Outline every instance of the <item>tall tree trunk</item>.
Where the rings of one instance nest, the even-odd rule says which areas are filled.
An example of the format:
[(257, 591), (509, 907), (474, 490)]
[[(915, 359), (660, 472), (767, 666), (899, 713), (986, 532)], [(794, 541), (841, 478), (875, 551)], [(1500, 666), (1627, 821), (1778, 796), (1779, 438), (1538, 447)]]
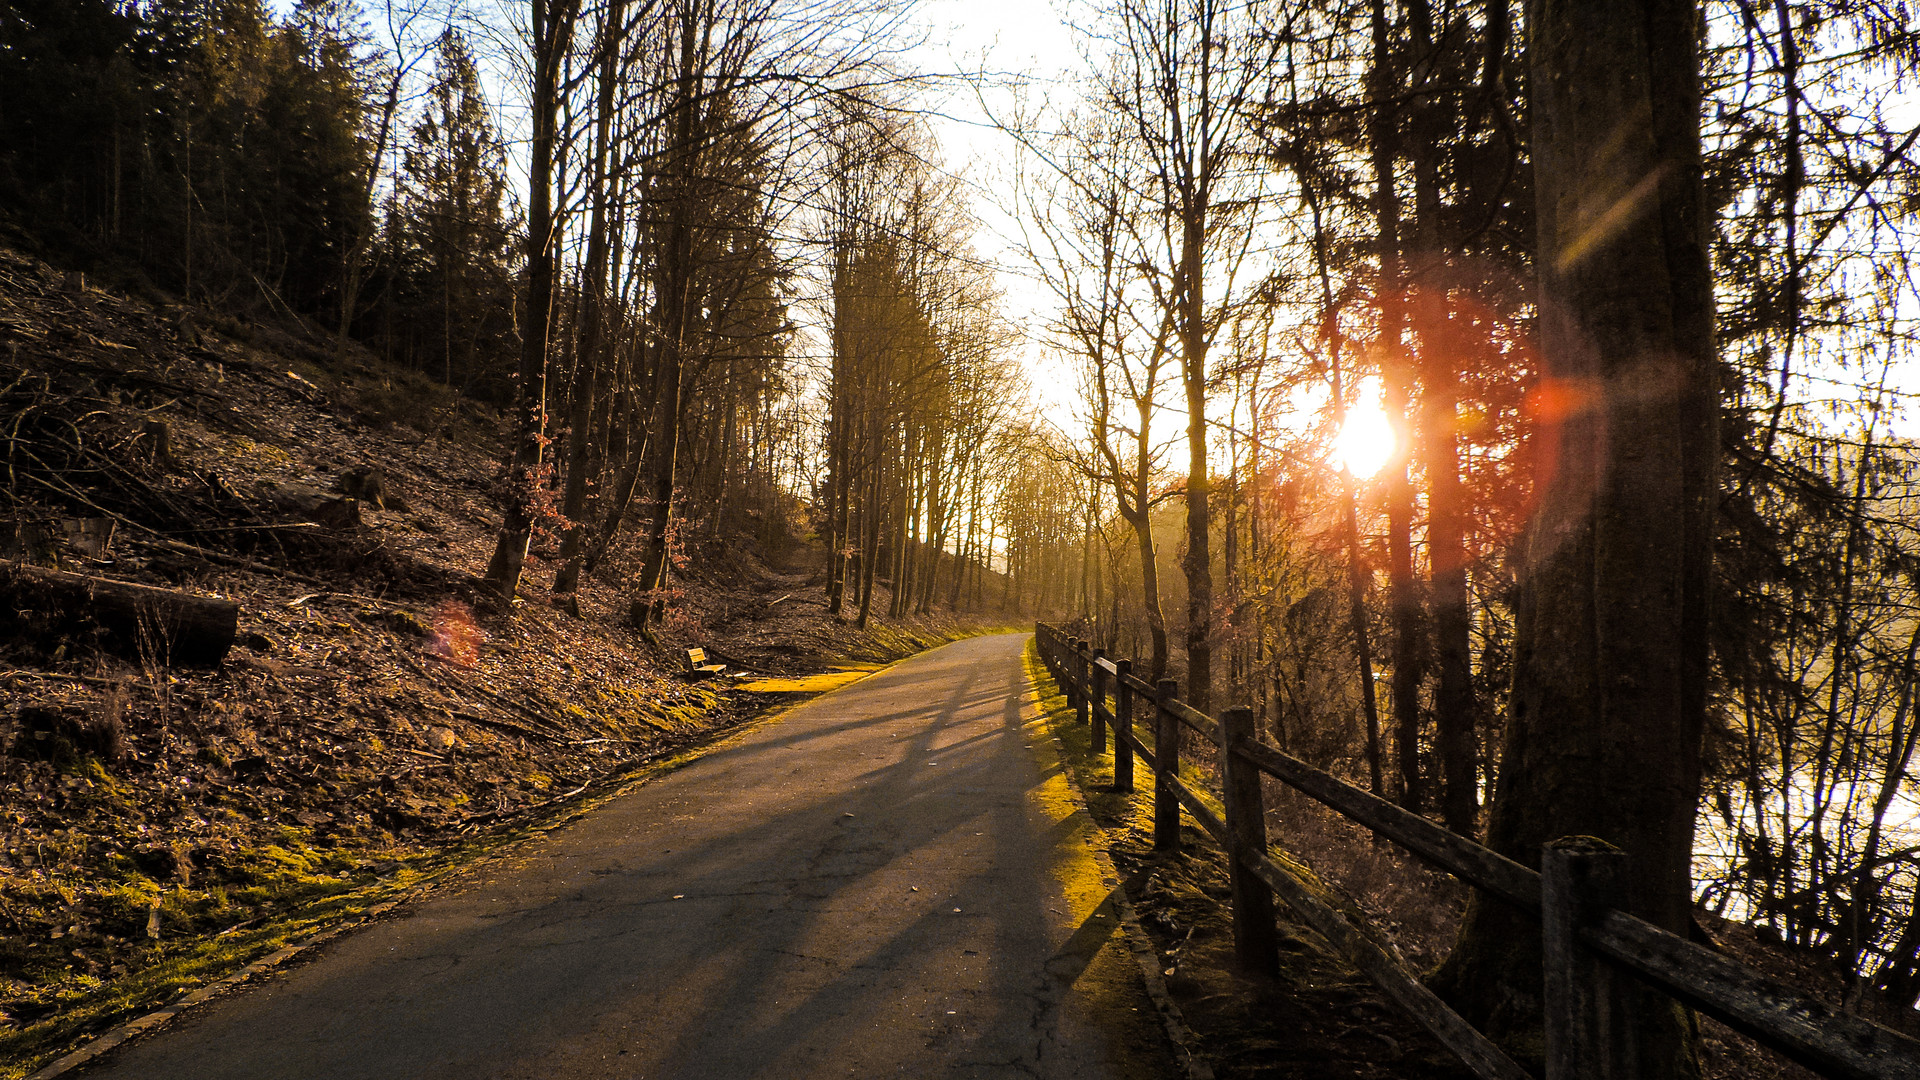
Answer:
[(1405, 303), (1400, 244), (1400, 203), (1394, 172), (1397, 154), (1398, 97), (1400, 84), (1384, 0), (1373, 0), (1371, 12), (1372, 46), (1370, 149), (1374, 174), (1378, 264), (1375, 300), (1378, 314), (1383, 403), (1395, 437), (1395, 449), (1383, 472), (1388, 523), (1389, 596), (1393, 636), (1391, 700), (1396, 732), (1402, 803), (1417, 813), (1424, 802), (1419, 761), (1419, 690), (1422, 677), (1419, 634), (1420, 606), (1414, 579), (1412, 548), (1413, 491), (1409, 476), (1411, 382), (1405, 347)]
[(568, 458), (561, 514), (569, 522), (559, 554), (563, 562), (552, 589), (558, 594), (576, 591), (589, 527), (586, 509), (592, 459), (593, 408), (604, 363), (610, 239), (607, 217), (613, 194), (609, 169), (616, 66), (624, 17), (624, 0), (611, 0), (603, 23), (593, 159), (590, 168), (592, 188), (581, 329), (569, 409)]
[(832, 352), (829, 393), (828, 525), (829, 535), (826, 591), (828, 615), (838, 618), (843, 611), (847, 568), (846, 550), (850, 540), (852, 490), (852, 363), (849, 347), (850, 316), (845, 307), (852, 286), (849, 275), (850, 245), (838, 238), (832, 245), (834, 311), (831, 328)]
[(655, 447), (649, 480), (652, 516), (638, 590), (647, 600), (647, 623), (657, 622), (664, 614), (664, 596), (673, 525), (673, 506), (678, 467), (685, 357), (694, 271), (694, 228), (691, 218), (697, 209), (694, 185), (700, 151), (695, 142), (699, 127), (695, 117), (703, 108), (696, 66), (704, 7), (689, 3), (678, 16), (679, 58), (668, 175), (669, 195), (665, 208), (669, 217), (661, 258), (661, 282), (659, 305), (660, 360), (655, 382), (655, 420), (650, 438)]
[(1240, 689), (1241, 666), (1238, 629), (1241, 621), (1238, 542), (1239, 516), (1238, 508), (1242, 479), (1239, 473), (1238, 431), (1232, 420), (1237, 410), (1239, 395), (1239, 381), (1237, 377), (1229, 404), (1229, 422), (1226, 429), (1228, 470), (1222, 533), (1222, 570), (1226, 596), (1224, 603), (1227, 614), (1227, 686), (1230, 693)]
[(651, 454), (645, 466), (650, 518), (638, 590), (646, 602), (646, 624), (656, 623), (664, 614), (664, 596), (673, 530), (673, 503), (677, 471), (682, 389), (682, 368), (679, 348), (684, 342), (684, 327), (676, 334), (682, 339), (667, 341), (660, 369), (657, 375), (654, 430), (649, 439)]
[[(1422, 812), (1426, 802), (1420, 759), (1421, 708), (1420, 690), (1424, 675), (1421, 636), (1422, 607), (1414, 567), (1412, 529), (1414, 513), (1413, 487), (1404, 453), (1396, 453), (1397, 460), (1387, 466), (1386, 489), (1389, 589), (1393, 647), (1391, 694), (1402, 805), (1415, 812)], [(1396, 443), (1404, 447), (1408, 442), (1408, 396), (1404, 382), (1389, 391), (1387, 413), (1397, 433)]]
[[(1161, 605), (1156, 553), (1149, 512), (1138, 511), (1127, 515), (1127, 520), (1134, 533), (1141, 565), (1142, 605), (1148, 628), (1151, 653), (1150, 681), (1155, 682), (1165, 678), (1169, 657), (1169, 645), (1164, 613)], [(1146, 506), (1144, 482), (1138, 487), (1141, 497), (1135, 506)]]
[(830, 479), (828, 576), (827, 589), (828, 615), (838, 617), (843, 609), (847, 567), (846, 549), (850, 537), (851, 515), (851, 481), (847, 474), (848, 468), (843, 436), (835, 454), (836, 465)]
[(1210, 552), (1211, 498), (1206, 425), (1207, 389), (1207, 346), (1200, 262), (1202, 251), (1202, 224), (1191, 212), (1185, 227), (1183, 264), (1186, 280), (1181, 291), (1181, 333), (1183, 378), (1187, 410), (1188, 475), (1185, 483), (1187, 549), (1183, 561), (1188, 593), (1186, 643), (1188, 670), (1188, 701), (1197, 709), (1208, 712), (1212, 706), (1212, 641), (1214, 600)]
[(1370, 788), (1373, 793), (1384, 797), (1385, 791), (1383, 751), (1368, 618), (1365, 601), (1368, 576), (1360, 539), (1354, 480), (1344, 468), (1342, 474), (1344, 493), (1344, 532), (1348, 569), (1348, 611), (1350, 631), (1353, 637), (1366, 731), (1366, 742)]
[[(1673, 932), (1685, 931), (1691, 907), (1690, 873), (1708, 674), (1707, 625), (1718, 434), (1712, 294), (1701, 178), (1699, 10), (1690, 0), (1530, 0), (1528, 14), (1540, 280), (1540, 354), (1544, 379), (1576, 404), (1551, 430), (1521, 584), (1511, 717), (1487, 834), (1490, 847), (1535, 867), (1544, 842), (1574, 834), (1597, 836), (1625, 849), (1631, 911)], [(1475, 898), (1442, 981), (1472, 1017), (1515, 1023), (1517, 1006), (1537, 1001), (1540, 976), (1538, 926), (1505, 905)], [(1693, 1058), (1678, 1009), (1648, 991), (1639, 1077), (1686, 1076)]]
[(1464, 539), (1465, 525), (1464, 489), (1460, 479), (1453, 374), (1449, 370), (1428, 381), (1427, 468), (1429, 479), (1429, 557), (1432, 593), (1434, 641), (1438, 671), (1434, 715), (1443, 784), (1441, 807), (1446, 827), (1464, 836), (1475, 835), (1478, 812), (1474, 698), (1471, 667), (1471, 624)]
[(552, 203), (554, 148), (561, 54), (571, 30), (570, 0), (531, 0), (531, 27), (533, 38), (532, 132), (529, 147), (526, 320), (517, 370), (516, 424), (508, 474), (508, 492), (501, 530), (485, 578), (503, 600), (511, 601), (517, 591), (531, 539), (536, 491), (541, 481), (550, 326), (555, 280), (555, 244), (558, 222)]
[(887, 470), (877, 462), (872, 471), (871, 488), (863, 506), (864, 529), (863, 548), (860, 561), (859, 606), (857, 625), (862, 630), (866, 629), (870, 620), (880, 540), (886, 515), (883, 510), (885, 491), (883, 485)]
[(909, 590), (913, 564), (911, 553), (917, 525), (912, 489), (918, 470), (915, 449), (916, 435), (910, 431), (905, 433), (902, 465), (896, 472), (891, 518), (891, 536), (889, 544), (891, 592), (888, 611), (889, 618), (900, 618), (906, 613), (906, 595)]

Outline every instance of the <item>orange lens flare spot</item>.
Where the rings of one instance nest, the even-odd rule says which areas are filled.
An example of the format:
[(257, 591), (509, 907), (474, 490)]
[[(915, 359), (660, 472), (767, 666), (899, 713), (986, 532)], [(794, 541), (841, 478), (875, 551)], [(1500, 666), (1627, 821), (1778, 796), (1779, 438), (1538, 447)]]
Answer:
[(485, 632), (474, 622), (470, 609), (456, 601), (447, 601), (436, 608), (432, 618), (433, 633), (427, 644), (427, 651), (442, 660), (463, 667), (473, 667), (477, 664), (480, 646), (485, 638)]
[(1555, 425), (1594, 409), (1599, 403), (1599, 394), (1588, 381), (1546, 378), (1526, 393), (1525, 404), (1526, 415), (1536, 424)]

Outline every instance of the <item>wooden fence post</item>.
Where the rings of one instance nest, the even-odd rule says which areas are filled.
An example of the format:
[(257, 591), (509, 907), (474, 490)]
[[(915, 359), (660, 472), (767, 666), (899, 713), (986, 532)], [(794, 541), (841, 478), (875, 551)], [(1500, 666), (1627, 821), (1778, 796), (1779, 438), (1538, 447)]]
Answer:
[(1077, 638), (1064, 637), (1062, 661), (1062, 675), (1061, 680), (1069, 703), (1078, 705), (1079, 693), (1074, 677), (1077, 652), (1079, 643)]
[(1243, 971), (1266, 976), (1278, 975), (1278, 943), (1272, 894), (1255, 873), (1246, 858), (1253, 853), (1265, 853), (1267, 842), (1261, 774), (1254, 764), (1236, 752), (1238, 746), (1255, 739), (1256, 719), (1250, 707), (1230, 708), (1222, 715), (1220, 757), (1225, 822), (1229, 838), (1229, 869), (1236, 958)]
[(1073, 680), (1077, 689), (1076, 704), (1076, 722), (1082, 724), (1088, 723), (1091, 697), (1088, 675), (1090, 642), (1081, 638), (1077, 642), (1074, 657), (1074, 675)]
[(1161, 851), (1176, 851), (1180, 848), (1179, 821), (1180, 810), (1178, 800), (1169, 778), (1178, 774), (1179, 743), (1178, 719), (1163, 706), (1178, 699), (1178, 682), (1171, 679), (1162, 679), (1156, 685), (1156, 706), (1154, 712), (1155, 756), (1154, 848)]
[(1095, 755), (1106, 752), (1106, 725), (1103, 714), (1106, 709), (1109, 677), (1100, 662), (1106, 659), (1106, 650), (1102, 648), (1093, 651), (1089, 670), (1092, 705), (1090, 713), (1091, 725), (1091, 750)]
[(1133, 705), (1133, 691), (1126, 685), (1132, 670), (1132, 660), (1122, 659), (1116, 663), (1118, 674), (1115, 680), (1114, 693), (1113, 725), (1115, 733), (1113, 776), (1114, 791), (1130, 793), (1134, 791), (1134, 757), (1129, 737), (1133, 735), (1132, 719)]
[(1631, 1012), (1636, 990), (1633, 982), (1579, 942), (1576, 932), (1608, 908), (1623, 907), (1626, 901), (1626, 853), (1594, 837), (1566, 837), (1544, 845), (1541, 870), (1546, 1071), (1546, 1080), (1630, 1080), (1638, 1075), (1635, 1016)]

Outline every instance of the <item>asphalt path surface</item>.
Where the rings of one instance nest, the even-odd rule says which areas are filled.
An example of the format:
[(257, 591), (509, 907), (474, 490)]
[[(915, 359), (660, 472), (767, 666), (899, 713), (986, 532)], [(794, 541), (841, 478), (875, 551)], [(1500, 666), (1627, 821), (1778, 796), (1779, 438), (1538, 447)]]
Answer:
[(193, 1013), (83, 1070), (88, 1080), (602, 1078), (1146, 1078), (1178, 1075), (1109, 898), (1114, 886), (1089, 854), (1090, 822), (1076, 809), (1050, 740), (1032, 716), (1020, 634), (963, 640), (916, 657), (734, 736), (698, 761), (629, 792), (574, 824), (474, 869), (464, 881), (392, 919), (326, 945), (314, 960)]

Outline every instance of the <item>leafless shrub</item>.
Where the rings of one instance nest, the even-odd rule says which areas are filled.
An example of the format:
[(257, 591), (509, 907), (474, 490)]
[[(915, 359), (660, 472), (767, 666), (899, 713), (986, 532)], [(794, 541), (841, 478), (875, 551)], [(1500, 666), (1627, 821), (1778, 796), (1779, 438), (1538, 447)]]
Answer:
[(1469, 887), (1427, 866), (1404, 850), (1278, 782), (1270, 779), (1265, 786), (1270, 837), (1315, 870), (1321, 878), (1343, 890), (1396, 945), (1417, 970), (1429, 970), (1446, 957), (1453, 946)]

